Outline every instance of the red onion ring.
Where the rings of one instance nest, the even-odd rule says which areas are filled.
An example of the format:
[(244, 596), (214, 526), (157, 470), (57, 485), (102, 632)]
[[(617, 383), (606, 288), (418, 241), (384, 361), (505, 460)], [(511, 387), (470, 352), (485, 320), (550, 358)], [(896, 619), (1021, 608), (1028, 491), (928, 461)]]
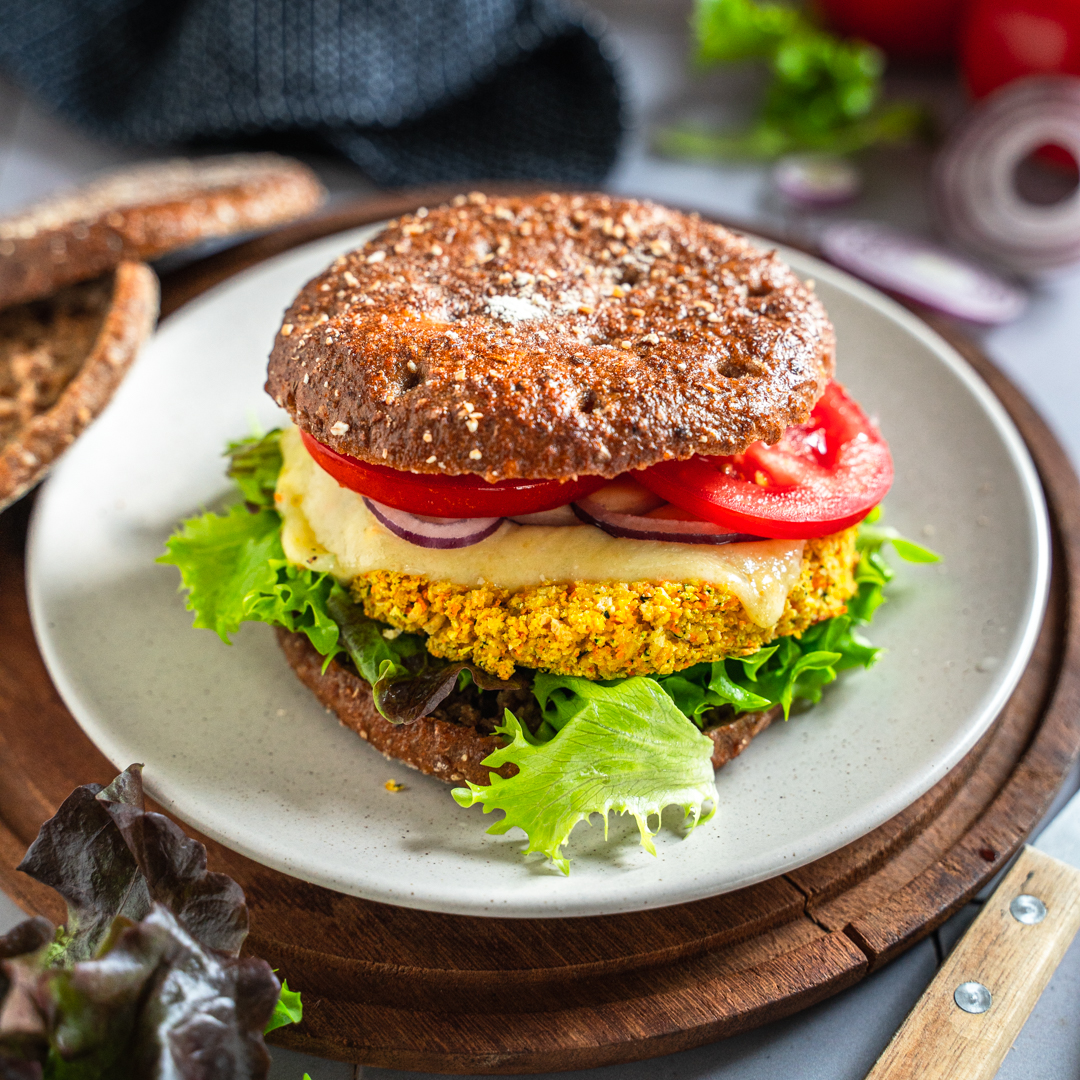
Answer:
[(456, 549), (474, 545), (496, 532), (504, 518), (425, 519), (363, 497), (364, 503), (376, 519), (396, 536), (418, 546), (433, 549)]
[(597, 527), (614, 537), (680, 543), (721, 545), (762, 539), (748, 534), (724, 532), (721, 526), (706, 521), (684, 521), (618, 513), (606, 510), (590, 498), (573, 504), (574, 511), (581, 520)]
[(1024, 200), (1016, 189), (1015, 177), (1018, 165), (1037, 148), (1047, 144), (1060, 145), (1080, 161), (1080, 79), (1071, 76), (1049, 75), (1026, 78), (1009, 84), (989, 97), (955, 133), (936, 159), (933, 181), (934, 208), (941, 226), (957, 243), (1019, 272), (1037, 272), (1080, 261), (1080, 188), (1059, 202), (1040, 206)]
[(996, 325), (1011, 321), (1023, 313), (1028, 298), (1021, 289), (966, 259), (938, 245), (879, 223), (867, 221), (849, 221), (828, 226), (819, 237), (820, 250), (830, 261), (871, 283), (954, 317), (985, 325)]

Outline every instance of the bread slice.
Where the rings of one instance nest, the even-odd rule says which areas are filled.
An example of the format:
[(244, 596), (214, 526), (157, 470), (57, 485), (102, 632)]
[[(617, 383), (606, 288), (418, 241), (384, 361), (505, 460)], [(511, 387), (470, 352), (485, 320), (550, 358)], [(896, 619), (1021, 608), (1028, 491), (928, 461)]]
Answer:
[[(278, 640), (292, 669), (324, 707), (336, 714), (341, 724), (351, 729), (386, 756), (447, 782), (471, 781), (486, 786), (492, 770), (507, 778), (518, 770), (510, 763), (495, 771), (482, 766), (483, 759), (504, 743), (501, 737), (464, 724), (429, 715), (409, 725), (393, 725), (376, 711), (368, 683), (350, 668), (332, 661), (323, 672), (323, 658), (303, 634), (277, 629)], [(714, 742), (713, 766), (718, 769), (739, 754), (782, 713), (779, 705), (768, 712), (742, 714), (731, 721), (705, 730)]]
[(148, 260), (203, 239), (265, 228), (303, 216), (319, 206), (326, 194), (314, 173), (300, 162), (270, 153), (169, 160), (140, 165), (106, 175), (78, 189), (33, 205), (18, 215), (0, 220), (0, 307), (50, 295), (59, 287), (102, 275), (123, 260)]
[(140, 262), (123, 262), (103, 278), (66, 287), (49, 298), (0, 310), (0, 510), (19, 497), (43, 477), (51, 465), (107, 404), (155, 322), (158, 304), (158, 282), (152, 270)]

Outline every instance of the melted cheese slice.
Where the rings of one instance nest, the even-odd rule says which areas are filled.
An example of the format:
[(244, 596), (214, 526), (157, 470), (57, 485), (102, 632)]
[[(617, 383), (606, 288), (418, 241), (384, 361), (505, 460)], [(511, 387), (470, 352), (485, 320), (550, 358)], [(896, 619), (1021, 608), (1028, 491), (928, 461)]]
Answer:
[(491, 584), (514, 592), (552, 582), (700, 582), (725, 587), (740, 600), (752, 622), (771, 628), (781, 616), (787, 596), (800, 577), (804, 541), (769, 540), (716, 546), (616, 538), (591, 525), (553, 527), (517, 525), (508, 521), (487, 539), (465, 548), (446, 550), (422, 548), (394, 535), (376, 520), (359, 495), (341, 486), (312, 460), (294, 426), (282, 434), (281, 445), (284, 463), (277, 485), (277, 506), (283, 517), (282, 542), (287, 557), (293, 562), (331, 573), (343, 582), (372, 571), (391, 571), (464, 585)]

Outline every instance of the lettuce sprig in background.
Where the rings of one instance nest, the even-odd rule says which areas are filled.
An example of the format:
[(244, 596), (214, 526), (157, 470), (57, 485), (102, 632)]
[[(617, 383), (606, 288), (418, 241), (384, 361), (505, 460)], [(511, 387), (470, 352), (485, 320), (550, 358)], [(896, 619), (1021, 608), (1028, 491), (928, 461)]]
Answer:
[(757, 61), (767, 66), (771, 78), (755, 120), (745, 131), (720, 132), (682, 126), (660, 132), (658, 149), (676, 156), (708, 158), (773, 158), (792, 152), (851, 153), (877, 143), (901, 142), (912, 137), (924, 124), (923, 111), (910, 103), (881, 103), (881, 80), (886, 58), (875, 46), (855, 39), (842, 39), (824, 30), (804, 10), (790, 4), (752, 0), (697, 0), (692, 21), (698, 68)]

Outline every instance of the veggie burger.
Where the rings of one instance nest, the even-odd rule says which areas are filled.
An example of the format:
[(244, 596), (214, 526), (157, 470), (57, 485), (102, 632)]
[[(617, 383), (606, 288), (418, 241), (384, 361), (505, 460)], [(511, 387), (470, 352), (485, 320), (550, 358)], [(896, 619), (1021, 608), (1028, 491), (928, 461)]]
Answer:
[[(275, 624), (288, 662), (324, 705), (378, 750), (450, 783), (457, 803), (504, 811), (490, 832), (518, 827), (565, 872), (565, 845), (577, 821), (613, 810), (634, 814), (647, 850), (666, 805), (682, 807), (689, 828), (715, 810), (714, 771), (796, 701), (814, 702), (839, 671), (877, 657), (855, 628), (871, 617), (890, 572), (878, 551), (890, 532), (867, 524), (893, 480), (889, 450), (881, 434), (833, 377), (836, 340), (822, 303), (778, 257), (717, 225), (652, 204), (596, 194), (497, 198), (476, 193), (400, 218), (306, 285), (285, 315), (270, 357), (267, 389), (293, 426), (230, 446), (231, 470), (244, 499), (224, 515), (209, 513), (183, 523), (162, 560), (179, 566), (196, 623), (227, 637), (246, 619)], [(895, 541), (902, 556), (934, 558), (914, 545)]]

